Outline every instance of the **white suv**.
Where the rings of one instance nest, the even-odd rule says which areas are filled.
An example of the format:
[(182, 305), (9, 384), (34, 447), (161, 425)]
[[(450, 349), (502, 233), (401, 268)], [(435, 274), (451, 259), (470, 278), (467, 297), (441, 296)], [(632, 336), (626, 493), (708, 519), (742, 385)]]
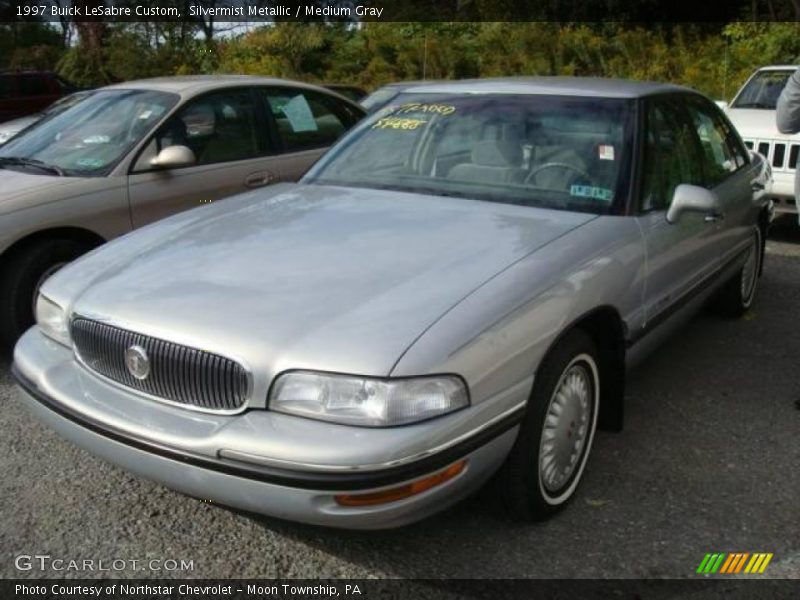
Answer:
[(781, 134), (776, 127), (776, 105), (778, 98), (788, 79), (798, 67), (794, 65), (765, 66), (755, 71), (738, 92), (729, 106), (724, 106), (727, 115), (740, 134), (747, 146), (765, 156), (772, 168), (774, 179), (771, 192), (776, 213), (797, 213), (797, 207), (795, 203), (794, 190), (795, 171), (800, 153), (800, 134)]

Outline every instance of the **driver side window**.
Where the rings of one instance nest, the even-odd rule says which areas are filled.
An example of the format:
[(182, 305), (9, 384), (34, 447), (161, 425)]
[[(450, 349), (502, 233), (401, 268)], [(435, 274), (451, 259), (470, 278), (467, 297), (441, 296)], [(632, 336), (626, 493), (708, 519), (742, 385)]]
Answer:
[(648, 101), (646, 112), (646, 130), (641, 208), (643, 212), (666, 209), (671, 202), (675, 188), (680, 184), (690, 184), (703, 185), (702, 162), (695, 138), (696, 134), (677, 98), (666, 97)]
[(187, 103), (160, 128), (137, 161), (135, 172), (150, 169), (150, 160), (166, 147), (178, 145), (189, 147), (196, 157), (196, 166), (255, 158), (265, 153), (265, 142), (257, 120), (254, 97), (250, 89), (236, 89), (204, 95)]

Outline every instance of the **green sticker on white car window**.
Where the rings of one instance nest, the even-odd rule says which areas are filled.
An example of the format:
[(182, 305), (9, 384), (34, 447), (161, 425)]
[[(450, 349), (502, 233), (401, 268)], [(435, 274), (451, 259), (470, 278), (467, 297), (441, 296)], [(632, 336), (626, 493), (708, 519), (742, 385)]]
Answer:
[(91, 158), (81, 158), (75, 161), (76, 166), (82, 167), (93, 168), (98, 168), (103, 167), (104, 163), (101, 159)]
[(577, 185), (577, 184), (570, 187), (570, 196), (596, 199), (605, 202), (611, 202), (613, 199), (613, 191), (609, 189), (595, 186)]

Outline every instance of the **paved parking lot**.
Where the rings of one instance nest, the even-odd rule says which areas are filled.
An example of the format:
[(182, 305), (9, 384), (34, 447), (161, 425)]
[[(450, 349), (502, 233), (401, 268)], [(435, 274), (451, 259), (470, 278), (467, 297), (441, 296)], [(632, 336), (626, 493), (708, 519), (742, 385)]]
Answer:
[[(414, 526), (389, 532), (357, 533), (327, 530), (244, 515), (180, 495), (129, 475), (73, 447), (31, 419), (15, 399), (7, 364), (0, 365), (0, 504), (0, 576), (42, 576), (36, 571), (16, 572), (12, 558), (19, 554), (44, 554), (71, 559), (192, 559), (194, 570), (171, 575), (205, 577), (690, 577), (707, 551), (773, 552), (767, 575), (800, 578), (800, 411), (794, 405), (800, 394), (800, 230), (789, 220), (777, 224), (769, 242), (765, 273), (754, 309), (742, 320), (733, 322), (701, 314), (628, 378), (626, 430), (620, 434), (600, 433), (582, 486), (574, 502), (560, 516), (543, 524), (523, 525), (508, 521), (494, 507), (488, 490), (446, 512)], [(169, 573), (145, 570), (119, 574), (158, 578)]]

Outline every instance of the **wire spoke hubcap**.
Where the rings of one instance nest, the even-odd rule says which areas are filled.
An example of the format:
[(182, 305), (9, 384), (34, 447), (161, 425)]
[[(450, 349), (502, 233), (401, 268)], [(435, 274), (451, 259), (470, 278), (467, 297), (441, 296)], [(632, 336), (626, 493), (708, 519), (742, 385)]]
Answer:
[(539, 475), (546, 492), (555, 493), (567, 484), (578, 466), (590, 433), (593, 415), (593, 403), (595, 394), (593, 377), (584, 363), (578, 362), (568, 367), (562, 375), (550, 401), (543, 428), (539, 458)]

